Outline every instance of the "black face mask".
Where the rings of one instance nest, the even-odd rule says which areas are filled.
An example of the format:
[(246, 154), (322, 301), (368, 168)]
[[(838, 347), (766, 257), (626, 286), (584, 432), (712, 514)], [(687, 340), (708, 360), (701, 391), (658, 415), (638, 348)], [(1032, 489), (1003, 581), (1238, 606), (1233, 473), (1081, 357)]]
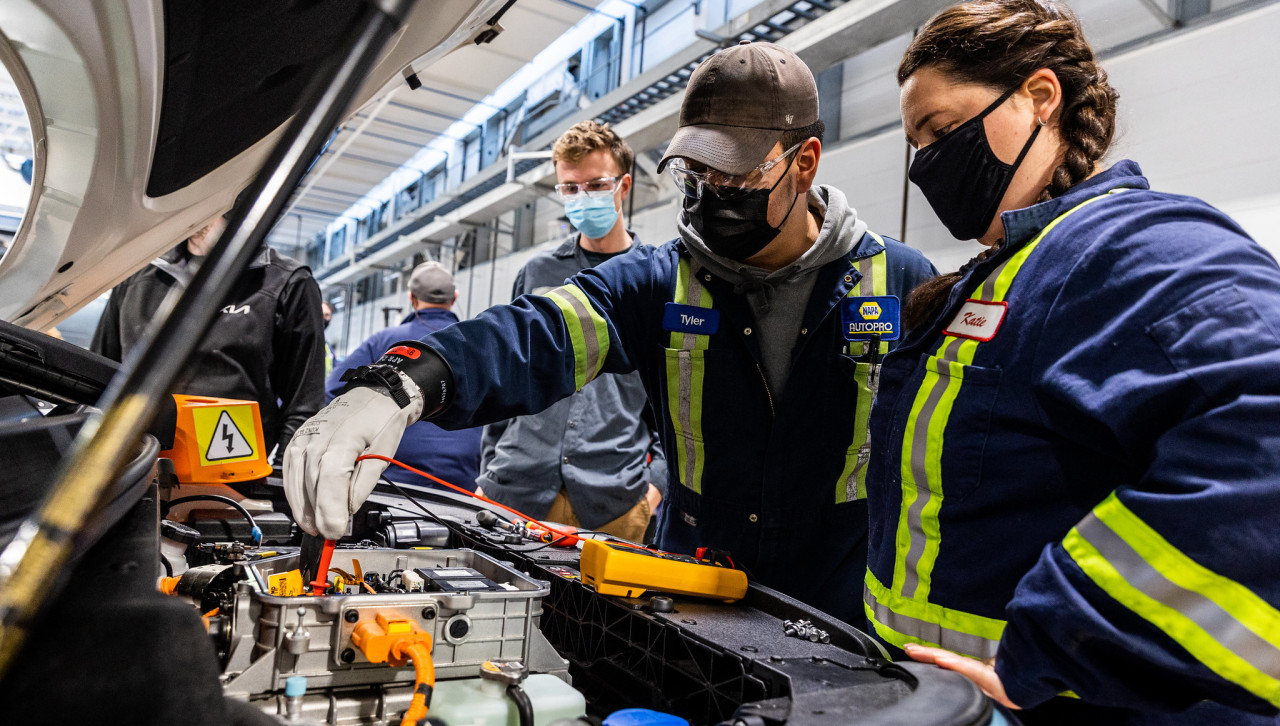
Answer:
[(697, 200), (685, 196), (683, 209), (688, 223), (697, 233), (709, 250), (715, 254), (733, 260), (742, 262), (757, 254), (777, 237), (795, 205), (797, 194), (781, 224), (776, 228), (768, 223), (769, 200), (772, 193), (787, 175), (795, 156), (791, 158), (783, 174), (775, 184), (767, 189), (752, 190), (731, 200), (722, 200), (709, 189), (703, 189)]
[(919, 187), (936, 214), (952, 235), (961, 240), (977, 239), (986, 233), (1015, 172), (1027, 154), (1038, 134), (1040, 126), (1035, 128), (1013, 164), (1005, 164), (991, 151), (983, 119), (1008, 99), (1017, 88), (1005, 93), (978, 115), (960, 125), (940, 139), (917, 152), (908, 172), (909, 179)]

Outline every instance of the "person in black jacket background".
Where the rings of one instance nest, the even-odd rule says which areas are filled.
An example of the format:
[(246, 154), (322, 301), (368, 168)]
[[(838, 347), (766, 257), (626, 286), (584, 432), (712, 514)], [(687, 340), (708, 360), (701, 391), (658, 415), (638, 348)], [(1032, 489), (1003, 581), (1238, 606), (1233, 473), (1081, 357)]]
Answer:
[[(177, 393), (258, 401), (267, 451), (278, 445), (276, 463), (298, 426), (320, 409), (324, 401), (324, 347), (320, 289), (306, 266), (265, 246), (237, 281), (228, 300), (173, 389)], [(90, 346), (93, 351), (119, 362), (135, 345), (172, 287), (185, 287), (226, 224), (221, 217), (113, 289)]]

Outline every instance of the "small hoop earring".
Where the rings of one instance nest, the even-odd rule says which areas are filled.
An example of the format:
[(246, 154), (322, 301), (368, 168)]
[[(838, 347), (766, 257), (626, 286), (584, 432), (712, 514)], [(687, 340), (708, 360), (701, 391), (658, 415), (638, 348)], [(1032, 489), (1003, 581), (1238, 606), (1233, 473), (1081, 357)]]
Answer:
[(1037, 120), (1038, 124), (1042, 127), (1046, 126), (1046, 121), (1042, 120), (1039, 115), (1037, 115)]

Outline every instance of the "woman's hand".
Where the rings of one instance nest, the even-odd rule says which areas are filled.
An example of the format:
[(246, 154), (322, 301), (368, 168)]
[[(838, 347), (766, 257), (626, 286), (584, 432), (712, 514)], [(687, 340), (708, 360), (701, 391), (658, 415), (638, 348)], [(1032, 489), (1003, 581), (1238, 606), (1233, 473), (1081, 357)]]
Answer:
[(942, 668), (960, 673), (978, 685), (985, 694), (999, 703), (1011, 709), (1020, 709), (1007, 696), (1002, 683), (994, 668), (994, 658), (988, 661), (981, 661), (959, 655), (947, 650), (913, 644), (907, 644), (904, 649), (908, 656), (917, 661), (936, 665)]

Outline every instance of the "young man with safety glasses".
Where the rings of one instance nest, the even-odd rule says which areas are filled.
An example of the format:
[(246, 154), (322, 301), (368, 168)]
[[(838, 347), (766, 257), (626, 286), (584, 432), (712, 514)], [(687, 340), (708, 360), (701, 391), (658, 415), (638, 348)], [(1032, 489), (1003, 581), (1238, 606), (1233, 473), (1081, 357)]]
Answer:
[[(540, 412), (493, 423), (485, 427), (478, 492), (536, 518), (599, 531), (631, 540), (642, 540), (667, 487), (666, 461), (652, 417), (648, 415), (645, 389), (638, 373), (600, 375), (581, 389)], [(546, 294), (577, 273), (633, 251), (640, 244), (621, 220), (621, 206), (631, 189), (632, 150), (613, 130), (594, 121), (583, 121), (568, 130), (554, 143), (552, 157), (557, 177), (556, 191), (576, 232), (555, 249), (532, 258), (517, 274), (512, 297)]]
[(542, 410), (604, 373), (639, 372), (657, 417), (670, 473), (669, 492), (657, 534), (660, 548), (690, 554), (702, 546), (723, 550), (761, 582), (860, 626), (868, 524), (863, 479), (869, 454), (866, 425), (881, 358), (899, 334), (899, 302), (915, 285), (937, 273), (920, 253), (869, 231), (837, 189), (815, 185), (823, 131), (814, 76), (795, 54), (769, 43), (750, 43), (721, 50), (702, 63), (689, 79), (676, 134), (658, 168), (669, 169), (682, 195), (678, 239), (658, 248), (647, 246), (576, 275), (560, 287), (488, 310), (477, 318), (389, 351), (380, 366), (299, 431), (287, 456), (284, 486), (303, 529), (341, 535), (348, 517), (366, 497), (384, 465), (373, 459), (354, 464), (360, 453), (394, 450), (400, 428), (424, 417), (444, 427), (466, 426)]

